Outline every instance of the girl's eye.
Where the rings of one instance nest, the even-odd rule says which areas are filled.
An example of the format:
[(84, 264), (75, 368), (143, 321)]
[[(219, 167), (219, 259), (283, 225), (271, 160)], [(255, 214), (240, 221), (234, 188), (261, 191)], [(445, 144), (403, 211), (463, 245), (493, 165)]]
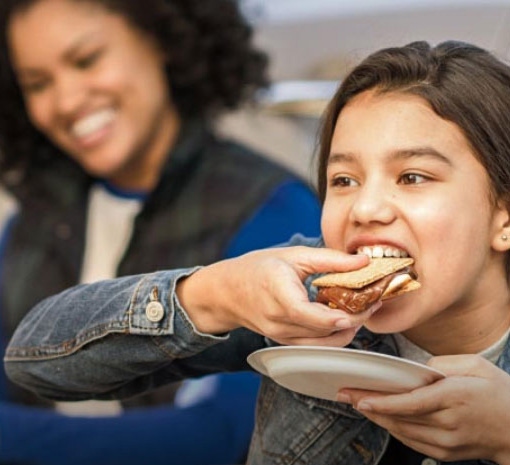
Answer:
[(358, 182), (353, 179), (353, 178), (346, 176), (337, 176), (332, 179), (331, 184), (332, 187), (350, 187), (358, 185)]
[(427, 181), (427, 177), (426, 176), (415, 173), (406, 173), (401, 176), (399, 180), (399, 183), (407, 185), (414, 184), (420, 184)]

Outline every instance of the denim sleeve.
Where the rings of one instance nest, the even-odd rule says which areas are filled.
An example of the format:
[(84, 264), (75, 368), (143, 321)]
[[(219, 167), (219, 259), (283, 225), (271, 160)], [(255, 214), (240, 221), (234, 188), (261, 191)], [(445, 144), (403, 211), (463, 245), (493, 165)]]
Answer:
[[(243, 329), (224, 336), (216, 336), (199, 333), (180, 305), (174, 292), (177, 280), (194, 272), (197, 268), (170, 271), (120, 278), (74, 287), (42, 301), (23, 320), (13, 336), (6, 350), (5, 363), (6, 372), (13, 381), (42, 396), (57, 400), (107, 399), (128, 397), (176, 380), (213, 372), (249, 369), (244, 358), (263, 343), (262, 337)], [(224, 350), (230, 354), (225, 358)]]

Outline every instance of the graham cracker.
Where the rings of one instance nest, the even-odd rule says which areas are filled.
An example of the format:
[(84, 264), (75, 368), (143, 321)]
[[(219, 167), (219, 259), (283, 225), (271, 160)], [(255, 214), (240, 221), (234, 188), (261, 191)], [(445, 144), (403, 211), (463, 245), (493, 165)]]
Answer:
[(413, 259), (409, 257), (403, 258), (396, 258), (387, 257), (383, 258), (373, 258), (367, 266), (358, 270), (348, 272), (327, 274), (314, 280), (312, 284), (318, 287), (333, 287), (338, 286), (355, 289), (361, 288), (386, 276), (410, 265), (414, 263)]

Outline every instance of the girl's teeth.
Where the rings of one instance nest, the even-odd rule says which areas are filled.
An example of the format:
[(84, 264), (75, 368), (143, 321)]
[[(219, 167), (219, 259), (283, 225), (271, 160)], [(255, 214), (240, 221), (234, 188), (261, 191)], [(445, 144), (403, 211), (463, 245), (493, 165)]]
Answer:
[(397, 258), (399, 258), (401, 256), (401, 252), (395, 249), (393, 250), (389, 250), (389, 254), (385, 256), (387, 256)]
[(383, 247), (377, 246), (372, 249), (372, 258), (383, 258), (385, 255)]
[(372, 255), (372, 251), (370, 247), (363, 247), (360, 249), (358, 249), (357, 253), (363, 254), (367, 255), (371, 257)]
[(392, 257), (397, 258), (404, 257), (408, 257), (407, 252), (398, 249), (393, 247), (375, 246), (371, 247), (367, 246), (363, 246), (358, 249), (356, 253), (368, 255), (372, 258)]

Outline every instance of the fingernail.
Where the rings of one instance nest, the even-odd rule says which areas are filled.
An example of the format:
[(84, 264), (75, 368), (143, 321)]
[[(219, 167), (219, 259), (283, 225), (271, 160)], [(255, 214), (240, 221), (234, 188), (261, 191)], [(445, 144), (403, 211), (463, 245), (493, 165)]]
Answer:
[(370, 313), (373, 314), (380, 309), (382, 305), (382, 300), (381, 302), (380, 300), (375, 303), (374, 304), (370, 309)]
[(356, 410), (368, 411), (372, 410), (372, 408), (370, 404), (367, 402), (365, 401), (361, 401), (355, 406)]
[(352, 327), (352, 322), (349, 320), (345, 319), (341, 319), (336, 321), (335, 326), (340, 329), (351, 329)]
[(338, 402), (340, 402), (350, 404), (351, 402), (351, 397), (347, 394), (341, 392), (339, 393), (338, 393), (336, 398)]

